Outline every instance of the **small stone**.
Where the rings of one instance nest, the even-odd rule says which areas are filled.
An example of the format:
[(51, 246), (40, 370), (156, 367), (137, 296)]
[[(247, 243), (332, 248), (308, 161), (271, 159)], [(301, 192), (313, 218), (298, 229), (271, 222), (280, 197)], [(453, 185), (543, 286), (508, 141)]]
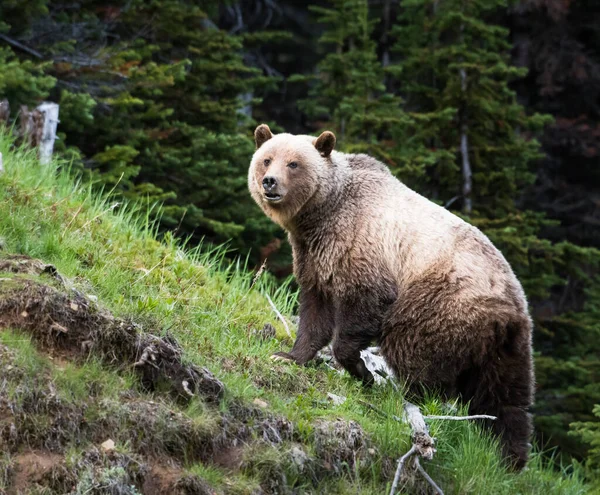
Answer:
[(21, 315), (23, 318), (27, 318), (29, 316), (27, 312), (28, 311), (23, 311), (21, 314)]
[(344, 404), (347, 399), (346, 397), (340, 396), (332, 393), (328, 393), (327, 395), (334, 405), (338, 406)]
[(256, 405), (264, 409), (265, 409), (268, 407), (268, 403), (258, 398), (255, 398), (253, 402)]
[(290, 452), (290, 456), (293, 463), (295, 465), (299, 472), (304, 472), (306, 464), (311, 461), (306, 452), (297, 446), (293, 446)]
[(111, 439), (109, 439), (104, 442), (101, 445), (102, 450), (107, 453), (113, 451), (115, 448), (115, 444), (113, 440)]
[(72, 302), (71, 301), (70, 306), (73, 311), (78, 311), (79, 307), (76, 303)]

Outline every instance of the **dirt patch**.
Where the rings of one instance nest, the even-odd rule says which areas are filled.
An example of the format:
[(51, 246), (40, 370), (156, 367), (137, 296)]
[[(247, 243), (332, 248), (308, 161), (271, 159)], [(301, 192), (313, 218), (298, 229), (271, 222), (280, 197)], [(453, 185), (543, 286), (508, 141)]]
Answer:
[(170, 466), (166, 464), (156, 463), (152, 463), (144, 479), (144, 482), (142, 486), (142, 493), (145, 495), (162, 495), (174, 492), (176, 484), (182, 478), (183, 470), (177, 466)]
[(43, 451), (29, 451), (15, 456), (14, 463), (14, 472), (11, 487), (8, 492), (8, 495), (14, 495), (22, 493), (28, 493), (30, 488), (38, 484), (43, 484), (47, 478), (57, 466), (61, 465), (64, 461), (63, 457), (57, 454)]
[(62, 280), (62, 276), (50, 265), (23, 257), (13, 257), (1, 260), (0, 269), (16, 274), (9, 279), (0, 279), (0, 328), (16, 327), (29, 332), (37, 342), (46, 347), (52, 354), (67, 358), (85, 358), (91, 354), (102, 357), (104, 361), (121, 368), (134, 368), (138, 373), (144, 386), (149, 390), (154, 390), (163, 383), (180, 398), (188, 398), (196, 394), (208, 401), (219, 401), (224, 392), (224, 385), (205, 368), (184, 364), (182, 360), (182, 349), (172, 336), (159, 337), (143, 331), (136, 323), (116, 317), (77, 290), (61, 290), (49, 284), (26, 277), (32, 274), (50, 273), (53, 277)]
[(240, 445), (222, 449), (215, 453), (212, 459), (212, 463), (217, 466), (232, 471), (238, 471), (242, 465), (244, 458), (244, 446)]

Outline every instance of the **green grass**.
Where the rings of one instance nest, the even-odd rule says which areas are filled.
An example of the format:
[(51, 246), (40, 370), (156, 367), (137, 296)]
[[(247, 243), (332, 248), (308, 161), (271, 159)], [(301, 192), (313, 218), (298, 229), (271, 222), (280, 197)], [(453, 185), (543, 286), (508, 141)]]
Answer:
[[(268, 403), (268, 410), (291, 420), (296, 438), (310, 454), (315, 451), (315, 426), (319, 420), (352, 419), (361, 425), (374, 452), (369, 462), (335, 475), (320, 477), (318, 489), (312, 486), (309, 473), (298, 472), (284, 462), (273, 447), (261, 447), (237, 473), (195, 462), (185, 467), (225, 493), (251, 493), (258, 483), (268, 483), (280, 476), (306, 490), (324, 493), (387, 493), (391, 483), (389, 458), (396, 459), (410, 447), (409, 433), (405, 425), (379, 416), (358, 401), (373, 403), (391, 415), (401, 413), (402, 399), (390, 386), (365, 390), (355, 380), (318, 365), (303, 367), (270, 361), (270, 354), (292, 344), (262, 293), (268, 292), (278, 308), (289, 316), (296, 303), (296, 295), (286, 287), (277, 288), (267, 274), (255, 281), (243, 263), (225, 264), (224, 249), (189, 248), (168, 234), (157, 242), (157, 229), (146, 208), (121, 204), (112, 197), (95, 195), (89, 186), (74, 182), (67, 173), (57, 173), (55, 165), (40, 167), (31, 152), (11, 149), (11, 141), (0, 133), (0, 151), (3, 155), (5, 171), (0, 176), (0, 241), (4, 252), (30, 255), (52, 264), (81, 291), (95, 298), (117, 315), (134, 317), (148, 331), (173, 334), (185, 349), (185, 359), (208, 368), (226, 384), (227, 394), (222, 409), (239, 400), (251, 403), (256, 397)], [(507, 473), (500, 460), (496, 441), (470, 422), (432, 421), (431, 432), (437, 439), (438, 453), (425, 468), (448, 494), (590, 494), (577, 468), (558, 470), (539, 451), (533, 454), (528, 470), (520, 474)], [(95, 396), (97, 405), (86, 412), (92, 419), (107, 414), (119, 414), (118, 393), (135, 387), (133, 375), (117, 374), (93, 360), (80, 365), (53, 363), (38, 355), (34, 345), (20, 333), (0, 332), (0, 342), (13, 349), (28, 378), (47, 372), (64, 401), (78, 403)], [(215, 420), (197, 401), (183, 411), (203, 432), (210, 432)], [(252, 333), (268, 322), (276, 327), (277, 337), (263, 342)], [(427, 412), (442, 412), (440, 401), (433, 397), (420, 406)], [(327, 398), (327, 391), (349, 398), (343, 405), (333, 406)], [(106, 475), (115, 479), (125, 475), (116, 467)], [(2, 484), (2, 465), (9, 461), (0, 457), (0, 488)], [(268, 481), (260, 478), (264, 472), (271, 474)]]

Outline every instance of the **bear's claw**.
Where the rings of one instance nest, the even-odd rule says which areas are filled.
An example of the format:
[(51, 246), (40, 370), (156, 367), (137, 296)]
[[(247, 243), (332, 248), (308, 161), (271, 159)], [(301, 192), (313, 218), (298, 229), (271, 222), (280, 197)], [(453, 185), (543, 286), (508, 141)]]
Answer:
[(278, 362), (283, 361), (295, 362), (295, 360), (290, 354), (283, 352), (278, 352), (271, 355), (271, 359)]

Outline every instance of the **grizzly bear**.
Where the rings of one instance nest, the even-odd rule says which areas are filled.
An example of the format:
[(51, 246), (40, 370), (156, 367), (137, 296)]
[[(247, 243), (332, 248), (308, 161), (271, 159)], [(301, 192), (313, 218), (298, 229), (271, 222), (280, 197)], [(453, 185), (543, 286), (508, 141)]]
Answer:
[(325, 131), (318, 138), (281, 133), (274, 136), (264, 123), (255, 130), (256, 150), (249, 169), (248, 185), (253, 198), (268, 216), (287, 231), (293, 251), (294, 272), (300, 287), (299, 329), (291, 352), (274, 355), (301, 364), (313, 359), (318, 351), (333, 340), (334, 357), (350, 374), (368, 384), (374, 380), (359, 354), (375, 340), (393, 372), (414, 391), (430, 388), (467, 401), (471, 412), (497, 416), (492, 428), (501, 436), (504, 455), (517, 470), (527, 462), (532, 424), (527, 410), (533, 402), (532, 325), (523, 289), (503, 255), (481, 231), (405, 186), (382, 163), (364, 154), (347, 154), (335, 151), (335, 134)]

